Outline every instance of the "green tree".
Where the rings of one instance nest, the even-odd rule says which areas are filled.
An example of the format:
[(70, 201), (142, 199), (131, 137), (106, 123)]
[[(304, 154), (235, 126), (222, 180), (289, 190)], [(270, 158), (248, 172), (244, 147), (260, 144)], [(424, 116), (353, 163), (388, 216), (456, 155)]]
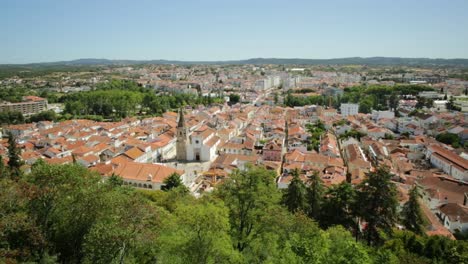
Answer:
[(322, 226), (328, 227), (336, 225), (341, 225), (347, 228), (350, 228), (354, 226), (354, 215), (353, 206), (355, 205), (356, 197), (356, 193), (354, 189), (351, 184), (346, 182), (339, 183), (341, 184), (331, 186), (327, 191), (325, 197), (322, 210), (323, 214), (321, 218), (321, 222)]
[(452, 133), (446, 132), (447, 133), (442, 133), (437, 135), (436, 138), (437, 141), (450, 145), (455, 148), (461, 147), (460, 146), (460, 139), (458, 135)]
[(422, 98), (418, 97), (417, 100), (417, 102), (415, 106), (415, 109), (422, 109), (424, 107), (425, 103), (425, 98)]
[(108, 182), (112, 187), (118, 187), (123, 185), (124, 183), (123, 179), (121, 179), (123, 178), (117, 175), (113, 174), (109, 177)]
[(312, 175), (308, 177), (308, 181), (307, 196), (309, 206), (309, 213), (308, 211), (309, 216), (317, 220), (321, 219), (320, 218), (321, 210), (323, 203), (324, 192), (325, 192), (322, 179), (320, 177), (318, 171), (314, 171)]
[(315, 222), (304, 214), (295, 214), (290, 227), (275, 228), (283, 232), (289, 232), (285, 239), (286, 244), (289, 244), (293, 252), (303, 260), (298, 263), (327, 263), (327, 253), (330, 248), (330, 241), (326, 233), (318, 227)]
[(283, 197), (283, 202), (287, 207), (290, 212), (294, 213), (300, 211), (307, 212), (308, 203), (307, 202), (307, 188), (303, 182), (300, 178), (298, 169), (294, 169), (292, 173), (293, 177)]
[(161, 218), (162, 210), (152, 205), (148, 200), (144, 200), (142, 196), (136, 194), (134, 190), (124, 188), (116, 187), (100, 196), (104, 206), (101, 208), (102, 213), (97, 215), (93, 224), (85, 236), (83, 244), (83, 250), (84, 254), (83, 263), (156, 263), (159, 249), (158, 245), (159, 233), (162, 228)]
[(25, 120), (23, 115), (21, 112), (17, 111), (6, 111), (4, 112), (0, 112), (0, 124), (20, 124), (24, 123)]
[(235, 104), (239, 102), (240, 100), (240, 95), (232, 93), (229, 96), (230, 101), (229, 99), (230, 104)]
[(330, 241), (330, 248), (326, 257), (326, 263), (346, 263), (350, 264), (354, 263), (357, 264), (372, 263), (371, 259), (368, 254), (366, 248), (360, 243), (355, 241), (351, 234), (341, 226), (338, 226), (330, 228), (325, 232), (328, 234)]
[(415, 233), (420, 235), (424, 234), (425, 229), (425, 225), (427, 222), (420, 206), (419, 200), (420, 196), (418, 187), (415, 184), (411, 190), (410, 189), (409, 196), (409, 200), (404, 204), (402, 212), (402, 222), (405, 227), (409, 230), (413, 231)]
[(359, 113), (363, 113), (367, 114), (371, 112), (373, 106), (371, 101), (367, 99), (359, 102)]
[(399, 102), (399, 98), (397, 94), (396, 93), (392, 93), (392, 95), (390, 96), (388, 101), (390, 110), (392, 110), (396, 112), (396, 110), (398, 106)]
[(404, 230), (406, 231), (395, 231), (392, 237), (386, 241), (382, 248), (398, 256), (400, 264), (401, 263), (467, 263), (468, 259), (468, 243), (464, 241), (451, 240), (450, 238), (443, 236), (420, 236), (410, 231)]
[(0, 154), (0, 179), (4, 178), (8, 176), (7, 169), (6, 171), (4, 160), (3, 162), (3, 158)]
[(102, 197), (106, 191), (107, 185), (99, 184), (101, 178), (80, 165), (50, 165), (41, 160), (33, 165), (31, 174), (26, 175), (26, 180), (33, 186), (35, 191), (33, 199), (31, 199), (29, 207), (31, 216), (44, 233), (46, 238), (49, 243), (51, 252), (56, 252), (59, 257), (59, 261), (70, 263), (81, 263), (84, 257), (83, 244), (86, 235), (105, 206)]
[(451, 95), (447, 103), (446, 104), (446, 108), (449, 110), (455, 110), (454, 97), (452, 96)]
[(0, 263), (34, 262), (42, 260), (38, 255), (45, 250), (47, 241), (46, 241), (42, 232), (35, 223), (33, 218), (28, 215), (28, 199), (34, 189), (30, 189), (27, 185), (12, 180), (7, 178), (0, 178)]
[(167, 224), (160, 240), (162, 245), (161, 256), (161, 261), (167, 263), (227, 263), (238, 262), (240, 256), (234, 249), (229, 233), (230, 229), (229, 220), (229, 211), (221, 202), (214, 203), (210, 201), (202, 201), (189, 205), (181, 205), (175, 210), (172, 221)]
[(397, 207), (398, 205), (396, 185), (391, 182), (391, 175), (388, 167), (384, 166), (380, 166), (375, 171), (367, 173), (367, 177), (357, 188), (358, 192), (356, 208), (359, 208), (359, 214), (366, 223), (365, 231), (368, 244), (379, 243), (381, 238), (379, 234), (379, 230), (382, 230), (387, 233), (391, 233), (393, 227), (397, 219)]
[(48, 121), (55, 121), (57, 120), (57, 116), (55, 112), (52, 110), (47, 110), (49, 111), (44, 111), (36, 114), (29, 117), (29, 121), (31, 122)]
[(8, 134), (8, 165), (10, 172), (12, 178), (17, 179), (19, 178), (21, 174), (21, 170), (20, 169), (23, 164), (20, 157), (20, 150), (17, 146), (16, 142), (16, 138), (10, 131)]
[(249, 246), (253, 236), (258, 230), (260, 223), (258, 220), (262, 215), (267, 214), (268, 209), (278, 204), (280, 200), (280, 196), (274, 181), (275, 177), (274, 173), (265, 169), (257, 167), (252, 167), (242, 171), (238, 170), (234, 171), (222, 186), (220, 187), (217, 195), (223, 200), (229, 209), (230, 215), (231, 233), (233, 241), (237, 250), (242, 251)]
[(164, 178), (163, 185), (162, 190), (163, 190), (167, 191), (177, 187), (184, 186), (179, 174), (175, 173), (172, 173), (170, 176), (165, 179)]
[(278, 92), (275, 92), (274, 95), (274, 103), (277, 104), (278, 104), (279, 100)]

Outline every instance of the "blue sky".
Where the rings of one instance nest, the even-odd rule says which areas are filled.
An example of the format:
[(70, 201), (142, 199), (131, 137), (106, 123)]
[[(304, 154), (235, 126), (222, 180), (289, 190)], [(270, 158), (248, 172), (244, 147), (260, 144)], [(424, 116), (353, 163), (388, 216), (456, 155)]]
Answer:
[(244, 59), (256, 57), (299, 58), (325, 58), (387, 56), (445, 58), (468, 58), (468, 0), (310, 0), (184, 0), (6, 0), (0, 0), (0, 63), (18, 63), (41, 62), (87, 58), (134, 59), (218, 60)]

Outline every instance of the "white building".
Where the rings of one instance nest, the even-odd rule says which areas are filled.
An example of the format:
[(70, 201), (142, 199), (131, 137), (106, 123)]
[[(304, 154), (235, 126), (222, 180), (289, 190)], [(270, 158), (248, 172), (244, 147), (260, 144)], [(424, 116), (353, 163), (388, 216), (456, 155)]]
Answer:
[(448, 204), (441, 205), (437, 214), (446, 228), (450, 230), (453, 233), (457, 231), (463, 233), (468, 231), (468, 207), (455, 203), (446, 203)]
[(433, 107), (435, 111), (440, 112), (446, 112), (447, 110), (446, 106), (448, 102), (447, 100), (434, 100), (433, 103)]
[(444, 94), (441, 94), (435, 91), (421, 91), (423, 92), (419, 92), (418, 96), (421, 97), (433, 99), (437, 99), (445, 97), (444, 96)]
[(437, 145), (432, 145), (427, 148), (426, 158), (427, 157), (433, 166), (442, 170), (447, 174), (451, 176), (456, 179), (463, 181), (468, 181), (468, 161), (459, 156), (455, 153)]
[(193, 132), (187, 145), (187, 160), (202, 161), (213, 161), (216, 157), (217, 148), (220, 143), (220, 138), (215, 135), (215, 130), (207, 127), (203, 130), (198, 130)]
[(154, 190), (160, 190), (163, 185), (164, 180), (172, 174), (175, 173), (179, 175), (181, 180), (185, 183), (186, 181), (186, 175), (184, 170), (178, 170), (159, 164), (138, 163), (134, 162), (124, 162), (126, 163), (121, 163), (114, 169), (113, 173), (123, 178), (124, 184), (140, 188)]
[(374, 119), (376, 121), (382, 119), (391, 119), (395, 118), (395, 113), (392, 111), (380, 111), (372, 110), (372, 119)]
[(269, 78), (265, 78), (263, 79), (257, 80), (255, 83), (255, 89), (261, 91), (269, 89), (272, 87), (272, 80)]
[(281, 83), (281, 79), (280, 76), (272, 76), (272, 83), (273, 87), (279, 87)]
[(342, 103), (340, 107), (341, 115), (344, 117), (352, 115), (357, 115), (358, 113), (359, 108), (359, 104), (346, 103)]

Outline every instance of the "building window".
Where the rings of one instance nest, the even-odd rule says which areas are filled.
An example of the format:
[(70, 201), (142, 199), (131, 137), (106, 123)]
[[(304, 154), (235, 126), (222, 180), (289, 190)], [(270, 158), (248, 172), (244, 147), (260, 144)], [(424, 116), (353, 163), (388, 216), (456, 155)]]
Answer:
[(198, 144), (199, 144), (199, 140), (195, 140), (195, 143)]

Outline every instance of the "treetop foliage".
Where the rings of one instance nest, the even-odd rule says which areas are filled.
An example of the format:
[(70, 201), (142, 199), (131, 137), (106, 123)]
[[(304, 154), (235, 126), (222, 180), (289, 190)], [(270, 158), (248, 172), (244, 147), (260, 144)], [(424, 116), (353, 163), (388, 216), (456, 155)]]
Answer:
[[(348, 183), (334, 186), (325, 192), (321, 203), (324, 213), (317, 221), (325, 221), (324, 217), (334, 217), (333, 223), (323, 229), (305, 213), (300, 211), (291, 212), (282, 202), (281, 193), (276, 187), (274, 173), (258, 167), (251, 167), (246, 170), (236, 171), (213, 193), (204, 195), (197, 199), (178, 188), (162, 191), (139, 190), (122, 184), (121, 179), (116, 175), (105, 181), (94, 173), (76, 164), (64, 165), (51, 165), (39, 160), (32, 168), (31, 172), (14, 181), (7, 177), (0, 180), (0, 262), (55, 263), (276, 263), (461, 263), (468, 261), (466, 241), (455, 241), (442, 237), (424, 237), (408, 231), (391, 231), (381, 242), (370, 247), (361, 241), (357, 241), (353, 233), (354, 225), (339, 221), (352, 221), (354, 209), (351, 205), (355, 199), (360, 202), (360, 206), (378, 211), (382, 215), (377, 217), (367, 215), (361, 211), (361, 217), (369, 221), (375, 220), (377, 230), (391, 228), (385, 220), (377, 220), (383, 217), (391, 219), (393, 210), (370, 205), (360, 200), (363, 196), (375, 198), (377, 190), (388, 190), (389, 207), (393, 207), (393, 188), (388, 181), (388, 175), (379, 170), (369, 177), (368, 184), (354, 190)], [(333, 215), (333, 209), (338, 209), (337, 216)]]

